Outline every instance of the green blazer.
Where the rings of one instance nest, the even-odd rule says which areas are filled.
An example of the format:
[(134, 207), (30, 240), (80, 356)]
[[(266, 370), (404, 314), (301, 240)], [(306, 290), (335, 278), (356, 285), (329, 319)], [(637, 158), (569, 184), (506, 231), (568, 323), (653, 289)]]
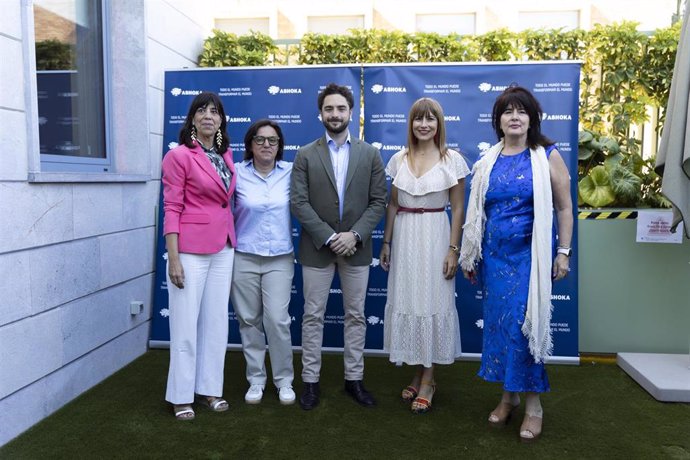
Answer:
[(333, 168), (325, 135), (319, 139), (299, 149), (295, 158), (291, 178), (291, 211), (302, 227), (298, 248), (298, 260), (302, 265), (322, 268), (335, 261), (337, 256), (324, 244), (333, 233), (348, 231), (355, 231), (360, 235), (362, 240), (358, 245), (355, 254), (344, 259), (352, 265), (369, 265), (372, 260), (372, 245), (371, 234), (384, 215), (387, 189), (383, 163), (378, 150), (369, 144), (352, 137), (345, 186), (343, 213), (342, 220), (339, 215), (339, 200)]

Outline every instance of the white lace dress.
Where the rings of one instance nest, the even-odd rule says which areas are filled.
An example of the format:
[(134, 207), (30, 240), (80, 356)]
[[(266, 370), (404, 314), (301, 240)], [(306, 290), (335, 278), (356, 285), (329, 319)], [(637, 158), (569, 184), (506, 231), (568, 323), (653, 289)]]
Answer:
[[(384, 350), (390, 354), (390, 362), (429, 367), (433, 364), (451, 364), (460, 353), (460, 335), (458, 315), (455, 300), (455, 279), (446, 280), (443, 275), (443, 262), (448, 252), (450, 233), (449, 214), (445, 212), (411, 213), (405, 212), (396, 215), (391, 246), (391, 266), (388, 279), (388, 295), (385, 309), (384, 330)], [(451, 150), (446, 157), (418, 179), (409, 170), (404, 150), (393, 155), (386, 168), (386, 173), (393, 178), (393, 184), (398, 188), (398, 203), (400, 207), (417, 208), (445, 208), (449, 201), (449, 189), (470, 172), (466, 163), (459, 153)]]

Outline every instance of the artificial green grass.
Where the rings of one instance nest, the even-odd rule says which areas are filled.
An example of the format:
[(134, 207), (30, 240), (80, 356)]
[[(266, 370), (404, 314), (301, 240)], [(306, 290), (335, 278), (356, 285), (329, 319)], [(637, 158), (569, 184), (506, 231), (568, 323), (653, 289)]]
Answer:
[[(0, 449), (0, 459), (77, 458), (154, 458), (249, 459), (260, 458), (283, 459), (303, 458), (326, 459), (516, 458), (545, 459), (583, 458), (612, 459), (690, 459), (690, 404), (659, 403), (616, 366), (590, 363), (579, 366), (548, 365), (552, 391), (542, 397), (545, 412), (543, 436), (534, 444), (521, 444), (517, 438), (523, 411), (504, 429), (492, 429), (485, 420), (500, 398), (501, 385), (486, 383), (476, 377), (477, 362), (462, 362), (437, 368), (437, 391), (431, 413), (414, 416), (398, 395), (414, 373), (410, 367), (396, 367), (381, 357), (366, 357), (365, 385), (377, 397), (378, 407), (371, 409), (360, 407), (343, 392), (342, 356), (332, 354), (324, 355), (321, 382), (321, 404), (312, 411), (302, 411), (298, 404), (282, 407), (270, 382), (260, 405), (246, 405), (242, 399), (248, 386), (244, 377), (244, 361), (240, 352), (229, 352), (226, 361), (225, 396), (231, 407), (227, 413), (215, 413), (200, 407), (193, 422), (176, 422), (169, 405), (163, 400), (167, 375), (168, 351), (154, 349)], [(299, 398), (300, 354), (295, 354), (296, 390)], [(12, 414), (4, 414), (5, 422)]]

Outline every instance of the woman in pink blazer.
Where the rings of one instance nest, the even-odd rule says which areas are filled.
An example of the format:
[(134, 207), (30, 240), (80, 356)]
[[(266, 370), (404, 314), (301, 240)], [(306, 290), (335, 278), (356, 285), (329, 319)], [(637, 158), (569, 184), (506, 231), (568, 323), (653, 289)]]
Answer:
[(226, 411), (229, 406), (222, 398), (224, 363), (228, 334), (228, 304), (236, 242), (233, 216), (229, 203), (234, 191), (236, 178), (226, 128), (226, 116), (219, 96), (204, 91), (193, 100), (179, 136), (179, 146), (169, 151), (164, 157), (162, 164), (162, 175), (164, 202), (164, 234), (166, 239), (170, 334), (170, 363), (166, 395), (166, 400), (172, 404), (176, 418), (180, 420), (192, 420), (195, 415), (192, 405), (194, 400), (216, 412)]

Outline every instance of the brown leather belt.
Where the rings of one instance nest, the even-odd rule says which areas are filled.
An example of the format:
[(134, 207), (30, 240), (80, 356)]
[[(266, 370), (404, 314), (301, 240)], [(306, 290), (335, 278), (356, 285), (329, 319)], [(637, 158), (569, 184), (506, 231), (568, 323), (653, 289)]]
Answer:
[(445, 211), (445, 207), (437, 208), (417, 208), (399, 207), (397, 211), (397, 213), (426, 213), (441, 212)]

